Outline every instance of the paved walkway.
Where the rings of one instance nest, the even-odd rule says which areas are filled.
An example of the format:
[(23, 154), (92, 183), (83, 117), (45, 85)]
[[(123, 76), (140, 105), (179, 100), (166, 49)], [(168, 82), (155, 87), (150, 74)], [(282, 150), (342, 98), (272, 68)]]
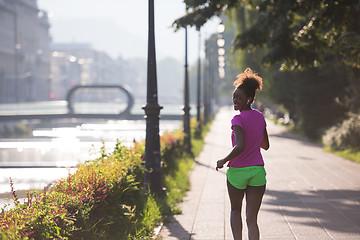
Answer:
[[(259, 215), (259, 225), (262, 239), (286, 240), (291, 239), (302, 240), (333, 239), (338, 240), (342, 239), (351, 240), (360, 239), (360, 165), (343, 159), (323, 151), (319, 145), (308, 142), (289, 132), (283, 127), (275, 125), (267, 120), (271, 148), (267, 151), (263, 151), (267, 172), (268, 181), (267, 188)], [(191, 188), (181, 207), (183, 211), (182, 215), (177, 215), (161, 229), (159, 240), (185, 239), (208, 240), (233, 239), (229, 222), (229, 215), (230, 209), (226, 186), (225, 170), (215, 172), (215, 164), (217, 160), (225, 156), (230, 150), (230, 121), (234, 112), (229, 108), (223, 108), (217, 115), (210, 131), (205, 140), (204, 149), (196, 161), (195, 168), (191, 175)], [(243, 210), (243, 220), (244, 224), (243, 239), (247, 239), (246, 233), (245, 214)]]

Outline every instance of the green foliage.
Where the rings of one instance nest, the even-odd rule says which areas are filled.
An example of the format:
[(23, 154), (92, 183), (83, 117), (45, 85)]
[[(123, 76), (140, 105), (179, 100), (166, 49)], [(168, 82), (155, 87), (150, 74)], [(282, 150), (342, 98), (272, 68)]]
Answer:
[[(167, 132), (161, 138), (161, 147), (163, 166), (164, 185), (167, 190), (167, 196), (157, 196), (150, 194), (143, 189), (143, 176), (144, 168), (143, 159), (145, 147), (144, 143), (135, 143), (134, 147), (129, 149), (117, 142), (113, 153), (106, 153), (104, 145), (100, 151), (101, 155), (98, 159), (78, 165), (76, 172), (63, 179), (58, 180), (54, 185), (42, 191), (29, 192), (24, 204), (19, 203), (16, 192), (12, 190), (14, 199), (15, 207), (7, 211), (3, 209), (0, 214), (0, 239), (109, 239), (148, 239), (154, 228), (169, 215), (181, 212), (177, 207), (190, 185), (187, 173), (192, 169), (193, 159), (183, 151), (183, 131), (176, 131), (171, 133)], [(10, 183), (13, 190), (12, 180)]]
[[(166, 189), (167, 193), (166, 199), (162, 199), (161, 210), (164, 216), (174, 214), (179, 213), (179, 209), (177, 207), (177, 203), (181, 201), (184, 196), (186, 191), (189, 189), (190, 183), (188, 177), (188, 173), (192, 167), (193, 160), (190, 156), (184, 149), (183, 142), (184, 134), (180, 129), (171, 135), (164, 133), (161, 138), (162, 146), (173, 146), (172, 148), (166, 147), (162, 149), (162, 159), (165, 164), (163, 166), (163, 171), (164, 179), (163, 184)], [(174, 141), (174, 137), (182, 140), (180, 141)], [(191, 121), (192, 130), (194, 129)], [(193, 142), (193, 137), (191, 141)]]
[[(69, 230), (71, 230), (73, 221), (66, 213), (66, 209), (62, 205), (58, 205), (55, 201), (54, 195), (46, 192), (46, 188), (43, 192), (38, 192), (28, 193), (24, 204), (20, 204), (14, 191), (12, 182), (10, 178), (11, 189), (13, 193), (15, 206), (16, 207), (6, 212), (3, 209), (0, 215), (0, 231), (1, 229), (0, 239), (51, 239), (62, 236), (63, 239), (67, 239)], [(62, 195), (59, 199), (63, 199)]]
[(360, 76), (360, 68), (357, 68), (350, 72), (351, 74), (349, 78), (349, 84), (346, 88), (347, 95), (345, 97), (343, 101), (347, 108), (349, 108), (350, 112), (356, 113), (360, 114), (360, 80), (359, 82)]
[(169, 215), (181, 213), (181, 210), (177, 208), (177, 203), (182, 201), (186, 191), (188, 191), (190, 187), (190, 184), (188, 176), (189, 171), (192, 169), (193, 159), (188, 156), (177, 160), (176, 167), (176, 171), (173, 172), (173, 174), (165, 175), (164, 180), (164, 185), (167, 190), (168, 197), (165, 199), (166, 204), (163, 204), (162, 210), (165, 215)]
[(216, 0), (212, 1), (194, 0), (184, 0), (189, 10), (187, 14), (174, 22), (177, 28), (193, 24), (199, 28), (213, 16), (219, 15), (225, 11), (237, 25), (237, 31), (233, 43), (235, 49), (242, 49), (237, 53), (240, 57), (235, 61), (236, 65), (255, 69), (268, 79), (272, 78), (274, 72), (267, 72), (260, 66), (256, 66), (261, 62), (267, 66), (276, 67), (275, 74), (279, 69), (291, 71), (317, 68), (323, 65), (334, 64), (333, 58), (339, 63), (349, 66), (345, 70), (337, 69), (339, 75), (346, 71), (346, 77), (341, 77), (348, 85), (340, 90), (347, 89), (346, 96), (342, 104), (355, 113), (360, 111), (360, 84), (359, 80), (360, 58), (360, 31), (358, 20), (360, 13), (360, 3), (356, 0), (312, 1), (278, 0), (259, 0), (255, 1), (233, 0)]
[(127, 239), (141, 239), (145, 236), (150, 236), (155, 226), (159, 225), (163, 219), (162, 214), (160, 210), (161, 204), (158, 203), (158, 201), (155, 196), (149, 193), (145, 193), (143, 197), (143, 206), (140, 207), (143, 209), (140, 213), (140, 216), (138, 217), (138, 221), (134, 222), (134, 226), (133, 226), (136, 232), (130, 235), (128, 235)]
[(188, 9), (187, 14), (181, 18), (177, 19), (173, 24), (173, 26), (177, 29), (181, 28), (182, 27), (190, 25), (191, 26), (196, 26), (197, 29), (200, 29), (201, 26), (206, 23), (209, 19), (215, 15), (219, 15), (222, 13), (224, 4), (220, 5), (219, 2), (221, 1), (214, 1), (194, 0), (183, 0), (186, 4), (186, 8)]
[(32, 136), (32, 129), (29, 127), (23, 124), (17, 124), (13, 126), (5, 125), (1, 128), (0, 129), (0, 136), (4, 138), (13, 138), (24, 137), (28, 137)]
[(356, 151), (360, 151), (360, 115), (351, 114), (349, 118), (343, 121), (342, 123), (332, 127), (326, 131), (323, 137), (323, 142), (325, 146), (334, 150), (339, 151), (349, 150)]
[(295, 124), (303, 130), (305, 135), (313, 139), (319, 138), (322, 134), (325, 128), (327, 128), (343, 118), (348, 110), (346, 106), (340, 104), (346, 95), (346, 88), (348, 85), (349, 72), (347, 70), (348, 67), (335, 61), (330, 61), (322, 67), (312, 68), (299, 72), (277, 72), (270, 80), (271, 87), (270, 92), (271, 97), (277, 102), (283, 104), (285, 108), (289, 111), (291, 119), (295, 120)]
[(326, 151), (330, 152), (339, 156), (355, 162), (360, 163), (360, 151), (352, 150), (349, 149), (345, 150), (334, 150), (328, 147), (325, 147), (325, 151)]
[(132, 149), (125, 148), (118, 142), (112, 154), (105, 154), (102, 149), (101, 157), (93, 161), (79, 165), (75, 174), (69, 174), (67, 178), (59, 180), (51, 187), (41, 192), (30, 192), (27, 201), (23, 204), (18, 203), (14, 194), (16, 207), (6, 212), (0, 217), (1, 227), (4, 234), (13, 235), (15, 239), (23, 239), (27, 237), (31, 239), (50, 239), (54, 238), (69, 239), (98, 239), (115, 232), (121, 236), (134, 233), (132, 226), (134, 219), (134, 211), (141, 192), (139, 191), (142, 177), (143, 169), (141, 154)]
[(195, 117), (191, 119), (191, 123), (192, 129), (191, 127), (192, 132), (193, 133), (191, 133), (193, 137), (191, 141), (192, 141), (192, 151), (194, 156), (198, 156), (200, 153), (202, 149), (204, 141), (205, 136), (206, 136), (210, 129), (210, 126), (211, 122), (208, 123), (204, 125), (202, 122), (201, 129)]
[(251, 27), (237, 35), (234, 41), (235, 48), (246, 48), (250, 46), (256, 48), (267, 46), (269, 51), (264, 57), (262, 61), (272, 63), (283, 62), (286, 67), (302, 68), (323, 62), (323, 57), (331, 51), (336, 54), (342, 56), (342, 60), (352, 66), (360, 67), (360, 60), (359, 56), (360, 46), (358, 41), (360, 34), (357, 17), (360, 12), (360, 3), (356, 0), (317, 1), (273, 0), (247, 1), (241, 0), (216, 0), (212, 1), (194, 0), (184, 0), (189, 10), (187, 14), (174, 22), (174, 26), (178, 28), (189, 25), (195, 25), (198, 29), (212, 17), (220, 14), (225, 11), (229, 12), (233, 9), (241, 9), (245, 7), (258, 13), (257, 21), (254, 21)]

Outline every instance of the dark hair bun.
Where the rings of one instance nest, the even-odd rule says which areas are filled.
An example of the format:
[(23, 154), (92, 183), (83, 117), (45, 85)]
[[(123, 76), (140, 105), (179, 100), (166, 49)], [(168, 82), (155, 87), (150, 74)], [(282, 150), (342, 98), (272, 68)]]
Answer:
[(238, 75), (237, 74), (237, 78), (234, 82), (234, 86), (237, 87), (242, 86), (243, 88), (247, 88), (252, 91), (261, 91), (262, 89), (263, 84), (262, 82), (262, 78), (255, 73), (249, 68), (247, 68), (244, 72)]

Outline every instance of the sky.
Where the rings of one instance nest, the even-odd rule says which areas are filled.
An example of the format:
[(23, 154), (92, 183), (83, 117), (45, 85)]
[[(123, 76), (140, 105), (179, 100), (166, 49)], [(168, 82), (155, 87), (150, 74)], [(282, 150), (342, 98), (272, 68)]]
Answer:
[[(51, 26), (50, 33), (54, 43), (64, 43), (68, 42), (81, 43), (90, 43), (94, 49), (107, 52), (111, 57), (115, 58), (120, 57), (124, 59), (141, 58), (147, 58), (148, 21), (148, 0), (38, 0), (38, 7), (48, 12)], [(155, 28), (156, 56), (158, 60), (169, 57), (175, 58), (179, 61), (184, 61), (185, 53), (185, 34), (183, 29), (175, 32), (171, 26), (174, 20), (185, 14), (185, 5), (182, 0), (155, 0)], [(199, 42), (198, 38), (199, 34), (194, 27), (188, 29), (188, 60), (190, 64), (195, 63), (198, 56)], [(216, 28), (220, 21), (218, 17), (213, 17), (209, 22), (205, 24), (201, 31), (202, 37), (201, 51), (203, 56), (203, 41), (213, 33), (216, 32)]]

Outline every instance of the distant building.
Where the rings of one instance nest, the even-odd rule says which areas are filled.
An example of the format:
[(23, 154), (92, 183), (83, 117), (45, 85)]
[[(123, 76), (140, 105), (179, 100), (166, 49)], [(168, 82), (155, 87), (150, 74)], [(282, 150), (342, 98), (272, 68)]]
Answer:
[(47, 13), (38, 9), (36, 0), (0, 0), (0, 96), (0, 102), (17, 102), (47, 100), (49, 92), (50, 54), (50, 47), (51, 39), (49, 35), (49, 25)]
[(82, 43), (58, 43), (52, 45), (51, 63), (50, 88), (54, 98), (58, 100), (63, 100), (66, 98), (66, 94), (70, 89), (76, 85), (96, 85), (112, 84), (114, 85), (127, 83), (124, 77), (124, 69), (126, 69), (126, 62), (120, 59), (114, 60), (106, 53), (93, 50), (90, 44)]

